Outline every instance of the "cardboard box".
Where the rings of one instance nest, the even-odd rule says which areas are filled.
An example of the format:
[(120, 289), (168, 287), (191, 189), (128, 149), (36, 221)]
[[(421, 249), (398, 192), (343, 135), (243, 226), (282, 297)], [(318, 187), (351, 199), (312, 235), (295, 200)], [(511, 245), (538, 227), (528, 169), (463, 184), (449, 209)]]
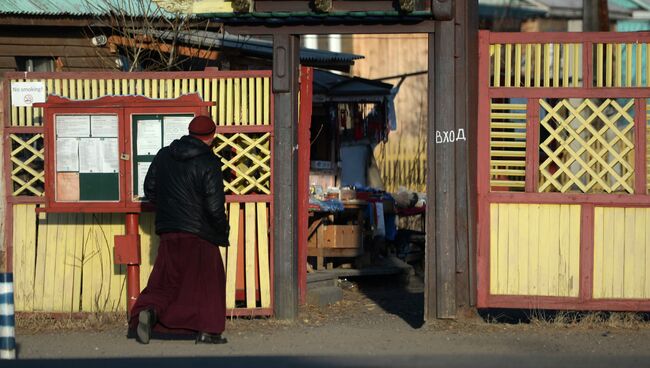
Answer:
[(356, 198), (356, 192), (354, 189), (346, 188), (341, 188), (340, 192), (339, 199), (343, 201), (348, 200), (355, 200)]
[(316, 241), (316, 246), (319, 248), (357, 248), (361, 247), (361, 232), (358, 225), (321, 225), (318, 229), (314, 237)]

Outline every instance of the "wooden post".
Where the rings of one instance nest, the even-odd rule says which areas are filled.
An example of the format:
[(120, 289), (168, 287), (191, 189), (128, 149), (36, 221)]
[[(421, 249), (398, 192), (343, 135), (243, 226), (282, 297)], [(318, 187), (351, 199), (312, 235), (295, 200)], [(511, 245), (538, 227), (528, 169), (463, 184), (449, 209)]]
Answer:
[(466, 142), (452, 142), (451, 136), (453, 131), (456, 136), (455, 113), (455, 57), (455, 26), (453, 21), (437, 22), (435, 32), (435, 88), (434, 92), (435, 102), (434, 130), (436, 134), (434, 159), (436, 172), (435, 191), (435, 224), (436, 242), (433, 248), (436, 252), (437, 270), (437, 318), (456, 318), (456, 250), (457, 238), (456, 227), (457, 185), (455, 173), (457, 168), (456, 161), (456, 144), (466, 144)]
[(582, 19), (583, 23), (583, 27), (582, 31), (585, 32), (609, 31), (609, 18), (608, 5), (606, 0), (583, 0), (583, 15)]
[[(469, 270), (468, 209), (468, 175), (467, 164), (469, 156), (467, 140), (459, 140), (455, 143), (455, 158), (458, 166), (455, 174), (456, 184), (456, 234), (457, 238), (456, 245), (456, 302), (459, 309), (467, 308), (469, 304)], [(455, 121), (456, 139), (462, 131), (464, 139), (469, 132), (467, 124), (469, 116), (467, 100), (468, 92), (468, 79), (467, 70), (468, 58), (466, 45), (467, 33), (465, 26), (466, 9), (470, 1), (457, 1), (455, 8), (455, 56), (454, 60), (455, 80)]]
[(298, 126), (298, 143), (299, 147), (298, 170), (297, 190), (298, 202), (297, 206), (298, 210), (297, 218), (298, 230), (298, 270), (299, 292), (299, 300), (300, 304), (304, 304), (306, 300), (307, 255), (309, 203), (309, 181), (310, 159), (310, 132), (312, 112), (313, 80), (313, 68), (302, 67), (300, 79), (300, 118)]
[(457, 306), (462, 309), (467, 310), (476, 303), (475, 265), (476, 261), (476, 210), (476, 142), (478, 90), (478, 2), (474, 0), (456, 2), (455, 33), (456, 50), (455, 63), (456, 82), (455, 86), (456, 102), (455, 116), (457, 134), (462, 129), (465, 134), (467, 141), (457, 140), (456, 145), (456, 160), (458, 166), (456, 171), (457, 191), (457, 207), (456, 211), (457, 231), (458, 238), (456, 259), (457, 285)]
[(437, 318), (436, 287), (437, 283), (436, 272), (437, 267), (435, 246), (436, 246), (435, 220), (436, 198), (435, 142), (435, 84), (436, 78), (435, 67), (436, 63), (435, 52), (435, 34), (431, 32), (428, 36), (428, 71), (427, 90), (428, 94), (427, 121), (428, 128), (427, 133), (427, 207), (425, 225), (426, 230), (425, 267), (424, 320), (431, 320)]
[(430, 36), (429, 61), (429, 104), (428, 129), (429, 135), (428, 148), (428, 160), (427, 195), (428, 200), (427, 221), (425, 319), (430, 320), (434, 318), (456, 318), (456, 257), (458, 240), (457, 233), (457, 215), (456, 144), (467, 145), (466, 141), (458, 141), (455, 117), (456, 100), (455, 87), (455, 23), (447, 21), (437, 23), (434, 34)]
[(290, 320), (296, 319), (298, 312), (297, 237), (297, 203), (296, 194), (297, 172), (297, 152), (298, 90), (299, 63), (298, 54), (300, 37), (286, 34), (275, 34), (273, 38), (273, 82), (274, 104), (273, 186), (274, 204), (273, 216), (274, 225), (274, 310), (276, 318)]
[[(139, 263), (129, 263), (127, 266), (127, 302), (128, 314), (130, 317), (132, 309), (140, 294), (140, 267)], [(132, 241), (129, 246), (135, 248), (138, 255), (140, 254), (139, 227), (139, 214), (135, 213), (127, 213), (125, 216), (125, 234), (128, 236), (132, 236)]]

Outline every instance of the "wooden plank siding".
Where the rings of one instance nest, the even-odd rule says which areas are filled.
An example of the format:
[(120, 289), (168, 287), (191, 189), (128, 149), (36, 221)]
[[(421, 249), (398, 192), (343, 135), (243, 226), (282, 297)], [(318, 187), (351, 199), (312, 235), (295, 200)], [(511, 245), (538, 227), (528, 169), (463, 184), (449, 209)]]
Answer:
[(496, 295), (521, 295), (574, 297), (578, 295), (579, 286), (580, 206), (571, 205), (503, 204), (491, 204), (490, 209), (491, 216), (490, 281), (490, 293)]
[[(13, 208), (16, 221), (13, 236), (14, 245), (15, 305), (17, 311), (76, 312), (113, 312), (126, 310), (126, 267), (113, 264), (113, 237), (124, 232), (124, 214), (35, 214), (36, 204), (16, 204)], [(240, 217), (240, 203), (231, 203), (229, 213), (231, 226), (239, 227), (239, 223), (246, 224), (245, 241), (240, 241), (238, 231), (231, 232), (231, 248), (221, 248), (227, 276), (227, 308), (233, 313), (240, 299), (246, 308), (271, 308), (271, 292), (268, 230), (270, 225), (268, 216), (269, 204), (264, 202), (246, 203), (244, 218)], [(155, 234), (154, 214), (146, 213), (141, 216), (140, 227), (142, 263), (140, 269), (140, 280), (141, 290), (145, 287), (156, 257), (159, 239)], [(237, 257), (243, 253), (247, 264), (244, 272), (238, 272)], [(243, 277), (246, 287), (235, 288), (238, 277)]]
[(95, 46), (90, 42), (93, 35), (89, 29), (60, 27), (49, 27), (45, 29), (41, 27), (0, 27), (0, 72), (17, 71), (16, 57), (50, 57), (54, 60), (58, 58), (57, 71), (76, 71), (113, 70), (117, 69), (115, 62), (116, 55), (110, 53), (108, 48)]
[(650, 298), (650, 228), (647, 223), (650, 219), (650, 208), (631, 208), (595, 207), (594, 229), (594, 273), (593, 296), (597, 299), (609, 298), (622, 299), (639, 299)]
[[(217, 148), (237, 152), (230, 161), (224, 160), (225, 168), (235, 172), (234, 179), (226, 183), (231, 247), (221, 249), (226, 275), (226, 302), (229, 315), (270, 315), (272, 311), (272, 251), (270, 210), (271, 206), (272, 108), (269, 71), (242, 72), (221, 72), (212, 70), (199, 73), (188, 72), (170, 73), (85, 73), (30, 74), (45, 82), (48, 94), (55, 94), (74, 99), (90, 99), (113, 94), (141, 94), (153, 98), (175, 98), (185, 93), (199, 92), (205, 99), (216, 103), (209, 111), (221, 129), (228, 127), (228, 131), (218, 135), (223, 143)], [(14, 129), (6, 137), (13, 140), (17, 148), (9, 152), (16, 172), (15, 181), (21, 190), (13, 194), (13, 243), (15, 247), (16, 311), (77, 312), (124, 311), (126, 307), (126, 267), (113, 264), (113, 236), (124, 234), (124, 214), (36, 214), (35, 209), (46, 194), (36, 183), (43, 182), (39, 172), (30, 167), (33, 160), (43, 161), (43, 152), (36, 148), (42, 137), (42, 110), (37, 108), (14, 108), (9, 113), (8, 129)], [(155, 232), (154, 213), (143, 213), (140, 218), (141, 253), (140, 280), (141, 289), (145, 287), (156, 257), (159, 240)], [(7, 74), (7, 81), (24, 81), (22, 74)]]

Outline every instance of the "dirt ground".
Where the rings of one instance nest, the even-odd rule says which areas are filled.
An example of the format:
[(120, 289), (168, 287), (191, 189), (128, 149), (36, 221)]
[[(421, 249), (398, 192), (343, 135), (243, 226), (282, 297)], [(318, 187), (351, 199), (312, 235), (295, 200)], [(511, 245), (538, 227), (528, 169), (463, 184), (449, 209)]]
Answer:
[(650, 365), (650, 324), (637, 315), (586, 315), (578, 322), (575, 315), (558, 314), (542, 319), (537, 312), (530, 321), (530, 313), (495, 311), (488, 315), (456, 321), (439, 321), (424, 324), (422, 320), (423, 294), (406, 291), (390, 279), (375, 279), (370, 281), (354, 282), (343, 281), (344, 300), (328, 307), (305, 306), (301, 309), (300, 318), (295, 322), (283, 322), (271, 319), (239, 319), (228, 320), (226, 334), (229, 344), (211, 346), (195, 345), (193, 341), (152, 340), (149, 345), (141, 345), (126, 336), (126, 325), (121, 316), (95, 316), (82, 320), (52, 320), (31, 316), (18, 316), (17, 321), (18, 360), (11, 364), (17, 366), (87, 366), (89, 358), (95, 366), (155, 364), (160, 367), (213, 365), (226, 366), (262, 365), (266, 367), (315, 366), (387, 366), (468, 366), (472, 367), (537, 366), (641, 367)]

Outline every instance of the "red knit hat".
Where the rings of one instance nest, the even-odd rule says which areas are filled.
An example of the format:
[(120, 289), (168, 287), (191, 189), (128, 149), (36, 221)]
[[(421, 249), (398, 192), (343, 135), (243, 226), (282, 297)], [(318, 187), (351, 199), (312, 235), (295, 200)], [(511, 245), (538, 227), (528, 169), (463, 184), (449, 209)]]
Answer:
[(207, 135), (211, 135), (216, 131), (216, 126), (214, 122), (210, 117), (206, 116), (197, 116), (192, 119), (189, 125), (189, 133), (193, 135), (198, 135), (202, 136)]

